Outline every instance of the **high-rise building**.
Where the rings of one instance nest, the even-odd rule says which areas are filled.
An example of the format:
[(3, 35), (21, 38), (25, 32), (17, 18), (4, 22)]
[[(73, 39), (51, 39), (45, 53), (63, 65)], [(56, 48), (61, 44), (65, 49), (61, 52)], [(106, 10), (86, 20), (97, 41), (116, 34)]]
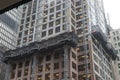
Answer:
[(114, 49), (110, 44), (108, 41), (107, 34), (106, 22), (104, 14), (103, 4), (102, 0), (31, 0), (33, 1), (28, 3), (24, 5), (23, 6), (23, 11), (22, 16), (21, 23), (18, 29), (18, 38), (17, 43), (18, 47), (17, 49), (8, 51), (5, 56), (4, 62), (8, 63), (9, 65), (7, 69), (7, 74), (5, 75), (9, 77), (5, 79), (7, 80), (15, 80), (19, 79), (28, 80), (114, 80), (114, 75), (113, 70), (112, 61), (115, 60), (116, 56)]
[(115, 49), (117, 53), (117, 58), (114, 62), (114, 69), (116, 80), (119, 80), (120, 78), (120, 29), (115, 29), (117, 30), (111, 30), (110, 33), (109, 41), (111, 42)]
[(22, 18), (21, 20), (21, 24), (18, 31), (18, 46), (26, 45), (27, 44), (33, 42), (37, 40), (42, 41), (40, 40), (46, 39), (53, 36), (58, 35), (61, 33), (67, 32), (70, 31), (76, 31), (78, 35), (79, 34), (81, 33), (82, 27), (85, 27), (89, 34), (91, 31), (91, 27), (95, 25), (97, 25), (101, 28), (104, 33), (106, 33), (105, 23), (105, 19), (103, 5), (102, 0), (96, 0), (92, 1), (88, 0), (70, 0), (48, 0), (32, 0), (34, 1), (27, 3), (29, 4), (24, 5), (23, 10)]
[(11, 49), (15, 49), (16, 47), (17, 38), (16, 40), (17, 36), (17, 28), (20, 23), (20, 8), (16, 9), (14, 9), (10, 11), (0, 15), (0, 80), (4, 80), (5, 76), (6, 65), (1, 61), (1, 60), (3, 56), (5, 51)]
[(17, 28), (20, 23), (20, 9), (14, 9), (10, 11), (0, 15), (0, 46), (3, 46), (7, 48), (8, 49), (15, 49), (16, 48), (16, 44), (17, 32)]

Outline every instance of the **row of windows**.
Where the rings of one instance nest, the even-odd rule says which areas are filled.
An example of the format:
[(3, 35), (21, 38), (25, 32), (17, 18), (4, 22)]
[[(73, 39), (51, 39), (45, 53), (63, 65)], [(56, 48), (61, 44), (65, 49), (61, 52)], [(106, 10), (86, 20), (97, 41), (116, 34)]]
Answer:
[(22, 44), (33, 41), (33, 35), (29, 35), (31, 36), (25, 37), (21, 40), (22, 39), (18, 39), (17, 41), (17, 45), (21, 45), (19, 44), (24, 43)]
[[(55, 6), (55, 0), (51, 1), (47, 0), (49, 1), (46, 1), (45, 8), (51, 7)], [(61, 1), (63, 0), (56, 0), (56, 5), (58, 5), (62, 3), (63, 1), (63, 4), (65, 0)]]
[(34, 28), (29, 29), (31, 30), (26, 30), (23, 32), (19, 32), (18, 37), (19, 38), (23, 37), (21, 36), (24, 35), (25, 36), (29, 34), (29, 35), (32, 34), (33, 34), (34, 30)]
[(35, 14), (34, 16), (33, 14), (31, 18), (30, 16), (26, 18), (26, 22), (25, 19), (23, 19), (21, 20), (21, 24), (27, 23), (31, 21), (31, 23), (34, 22), (35, 18)]
[[(62, 23), (65, 23), (65, 17), (61, 18), (63, 19), (58, 19), (55, 21), (55, 25), (58, 25)], [(44, 24), (46, 22), (48, 22), (48, 20), (46, 16), (43, 20)], [(54, 21), (52, 21), (48, 23), (50, 24), (48, 25), (52, 25), (53, 24), (54, 26)], [(54, 15), (50, 16), (51, 21), (53, 18), (54, 20), (53, 16)], [(62, 21), (61, 22), (61, 20), (62, 20)]]

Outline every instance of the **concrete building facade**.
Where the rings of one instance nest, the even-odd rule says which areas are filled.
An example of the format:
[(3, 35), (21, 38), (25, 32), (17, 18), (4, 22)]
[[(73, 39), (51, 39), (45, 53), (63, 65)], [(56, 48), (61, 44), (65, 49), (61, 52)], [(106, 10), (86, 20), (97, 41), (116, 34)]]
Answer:
[[(109, 43), (107, 37), (107, 30), (105, 22), (104, 12), (102, 0), (34, 0), (24, 5), (23, 6), (23, 11), (22, 16), (21, 23), (18, 29), (18, 38), (17, 42), (18, 48), (14, 50), (11, 50), (6, 53), (4, 61), (8, 64), (7, 75), (6, 73), (7, 77), (6, 80), (114, 80), (114, 75), (113, 70), (112, 61), (115, 60), (116, 56), (114, 49)], [(71, 35), (75, 34), (76, 38)], [(74, 39), (76, 40), (71, 40)]]
[(16, 43), (17, 39), (17, 28), (20, 23), (20, 15), (21, 13), (19, 7), (17, 11), (17, 9), (14, 9), (10, 11), (0, 15), (0, 39), (1, 37), (0, 41), (0, 45), (5, 47), (8, 49), (6, 50), (11, 49), (15, 49), (16, 47), (16, 45), (17, 41)]
[(118, 80), (120, 77), (120, 60), (119, 62), (120, 56), (120, 29), (116, 29), (118, 30), (111, 30), (109, 39), (112, 44), (114, 47), (117, 53), (117, 58), (114, 62), (114, 68), (116, 80)]
[(0, 15), (0, 80), (4, 80), (5, 76), (6, 66), (6, 64), (2, 62), (2, 59), (5, 52), (6, 51), (10, 49), (15, 49), (16, 48), (17, 38), (16, 40), (17, 36), (17, 28), (20, 23), (20, 9), (16, 10), (18, 9), (14, 9), (10, 11)]

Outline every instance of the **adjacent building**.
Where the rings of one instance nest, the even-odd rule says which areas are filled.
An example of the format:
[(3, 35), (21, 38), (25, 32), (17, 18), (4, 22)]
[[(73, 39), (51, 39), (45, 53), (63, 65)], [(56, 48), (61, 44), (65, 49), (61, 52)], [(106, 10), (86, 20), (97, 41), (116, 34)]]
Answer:
[(0, 80), (4, 80), (5, 76), (6, 66), (6, 64), (1, 61), (5, 52), (6, 51), (10, 49), (15, 49), (16, 48), (17, 38), (16, 40), (17, 36), (17, 28), (20, 23), (20, 12), (21, 14), (20, 9), (14, 9), (10, 11), (0, 15)]
[(3, 46), (7, 48), (7, 50), (10, 49), (15, 49), (16, 48), (16, 44), (17, 32), (17, 28), (20, 23), (20, 9), (16, 10), (18, 9), (14, 9), (10, 11), (0, 15), (0, 46)]
[(32, 0), (32, 1), (24, 5), (23, 6), (23, 10), (22, 14), (21, 23), (19, 27), (18, 28), (18, 35), (17, 44), (18, 48), (14, 50), (10, 50), (4, 55), (4, 59), (3, 61), (8, 64), (7, 69), (6, 80), (115, 80), (113, 70), (112, 61), (116, 59), (116, 54), (114, 49), (110, 43), (109, 44), (107, 36), (109, 31), (106, 24), (106, 21), (104, 13), (103, 5), (103, 1), (101, 0)]
[(116, 30), (111, 30), (110, 33), (110, 38), (109, 39), (112, 44), (114, 47), (117, 53), (117, 58), (114, 62), (114, 68), (115, 70), (114, 69), (115, 73), (116, 80), (118, 80), (120, 77), (120, 29), (114, 29)]

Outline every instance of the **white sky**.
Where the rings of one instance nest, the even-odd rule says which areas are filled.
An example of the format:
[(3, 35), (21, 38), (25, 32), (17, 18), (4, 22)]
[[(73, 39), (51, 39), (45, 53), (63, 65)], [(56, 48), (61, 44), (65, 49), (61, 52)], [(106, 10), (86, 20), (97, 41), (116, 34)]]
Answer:
[(117, 29), (120, 28), (120, 0), (103, 0), (104, 2), (104, 4), (105, 12), (109, 14), (110, 22), (111, 26), (113, 29)]

